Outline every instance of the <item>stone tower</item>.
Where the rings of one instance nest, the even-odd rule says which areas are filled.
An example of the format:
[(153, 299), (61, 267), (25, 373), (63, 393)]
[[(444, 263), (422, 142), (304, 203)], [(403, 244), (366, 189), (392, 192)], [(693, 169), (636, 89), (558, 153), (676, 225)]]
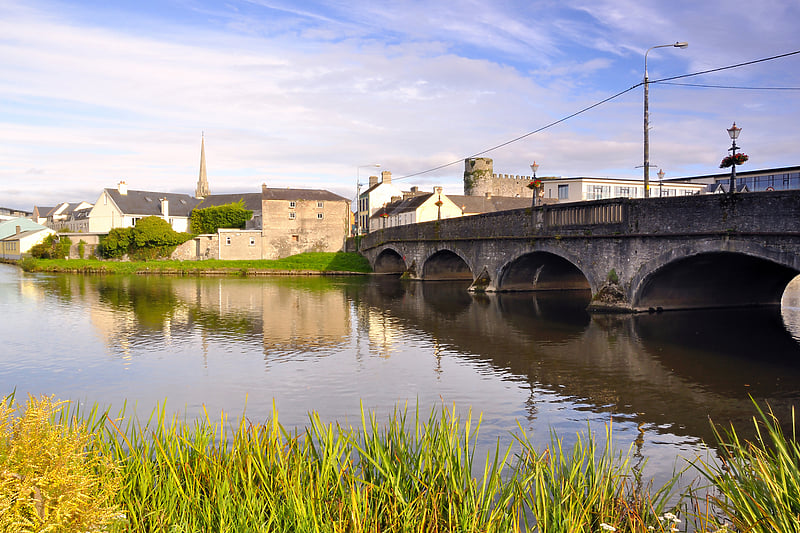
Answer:
[(204, 134), (201, 134), (201, 151), (200, 166), (199, 177), (196, 189), (195, 198), (201, 199), (210, 194), (209, 184), (207, 178), (206, 166), (204, 150)]
[(470, 158), (465, 160), (465, 168), (463, 180), (464, 195), (469, 196), (485, 196), (485, 193), (493, 193), (493, 185), (492, 181), (493, 175), (493, 160), (490, 158)]

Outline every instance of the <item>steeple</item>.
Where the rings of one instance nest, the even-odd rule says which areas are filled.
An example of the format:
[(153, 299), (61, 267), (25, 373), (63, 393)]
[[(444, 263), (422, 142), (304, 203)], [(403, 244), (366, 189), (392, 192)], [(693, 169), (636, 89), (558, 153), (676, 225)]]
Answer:
[(201, 153), (199, 177), (196, 190), (195, 197), (201, 199), (210, 194), (209, 185), (207, 178), (206, 166), (204, 148), (204, 134), (201, 132)]

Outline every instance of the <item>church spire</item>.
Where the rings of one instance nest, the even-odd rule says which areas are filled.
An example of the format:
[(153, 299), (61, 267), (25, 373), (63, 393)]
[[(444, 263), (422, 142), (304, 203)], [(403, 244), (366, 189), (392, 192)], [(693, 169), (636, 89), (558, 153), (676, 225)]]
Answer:
[(204, 147), (204, 133), (201, 133), (201, 153), (199, 177), (196, 190), (195, 197), (201, 199), (210, 194), (209, 185), (207, 177)]

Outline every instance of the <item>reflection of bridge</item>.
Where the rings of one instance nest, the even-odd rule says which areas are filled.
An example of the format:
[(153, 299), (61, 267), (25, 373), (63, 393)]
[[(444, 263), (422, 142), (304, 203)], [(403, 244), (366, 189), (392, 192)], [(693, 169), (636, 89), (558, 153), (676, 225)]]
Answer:
[(800, 191), (637, 199), (617, 199), (547, 206), (389, 228), (369, 234), (362, 239), (361, 250), (377, 272), (405, 272), (410, 278), (423, 280), (472, 279), (472, 290), (505, 291), (591, 289), (594, 307), (638, 311), (660, 309), (778, 305), (787, 283), (800, 272)]

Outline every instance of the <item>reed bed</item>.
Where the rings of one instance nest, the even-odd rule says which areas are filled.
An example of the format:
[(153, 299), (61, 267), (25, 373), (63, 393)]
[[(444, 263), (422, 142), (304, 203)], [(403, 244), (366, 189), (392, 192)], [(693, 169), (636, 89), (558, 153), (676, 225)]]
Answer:
[(800, 455), (796, 441), (783, 435), (774, 417), (759, 411), (759, 438), (753, 443), (740, 441), (733, 430), (720, 435), (723, 463), (694, 465), (711, 484), (702, 496), (697, 490), (676, 503), (676, 478), (662, 487), (642, 486), (634, 474), (629, 454), (614, 453), (610, 425), (602, 439), (587, 431), (569, 448), (554, 434), (545, 451), (534, 450), (521, 427), (507, 447), (498, 442), (482, 457), (475, 457), (481, 418), (468, 413), (463, 419), (445, 406), (421, 417), (419, 409), (398, 409), (385, 421), (362, 409), (360, 424), (355, 427), (325, 423), (312, 412), (306, 428), (290, 431), (280, 425), (276, 410), (265, 423), (252, 423), (244, 415), (232, 423), (224, 414), (192, 421), (168, 416), (164, 404), (155, 409), (146, 421), (102, 412), (95, 406), (86, 412), (69, 403), (33, 398), (22, 408), (6, 397), (0, 419), (0, 507), (0, 531), (126, 531), (403, 532), (552, 532), (799, 531)]

